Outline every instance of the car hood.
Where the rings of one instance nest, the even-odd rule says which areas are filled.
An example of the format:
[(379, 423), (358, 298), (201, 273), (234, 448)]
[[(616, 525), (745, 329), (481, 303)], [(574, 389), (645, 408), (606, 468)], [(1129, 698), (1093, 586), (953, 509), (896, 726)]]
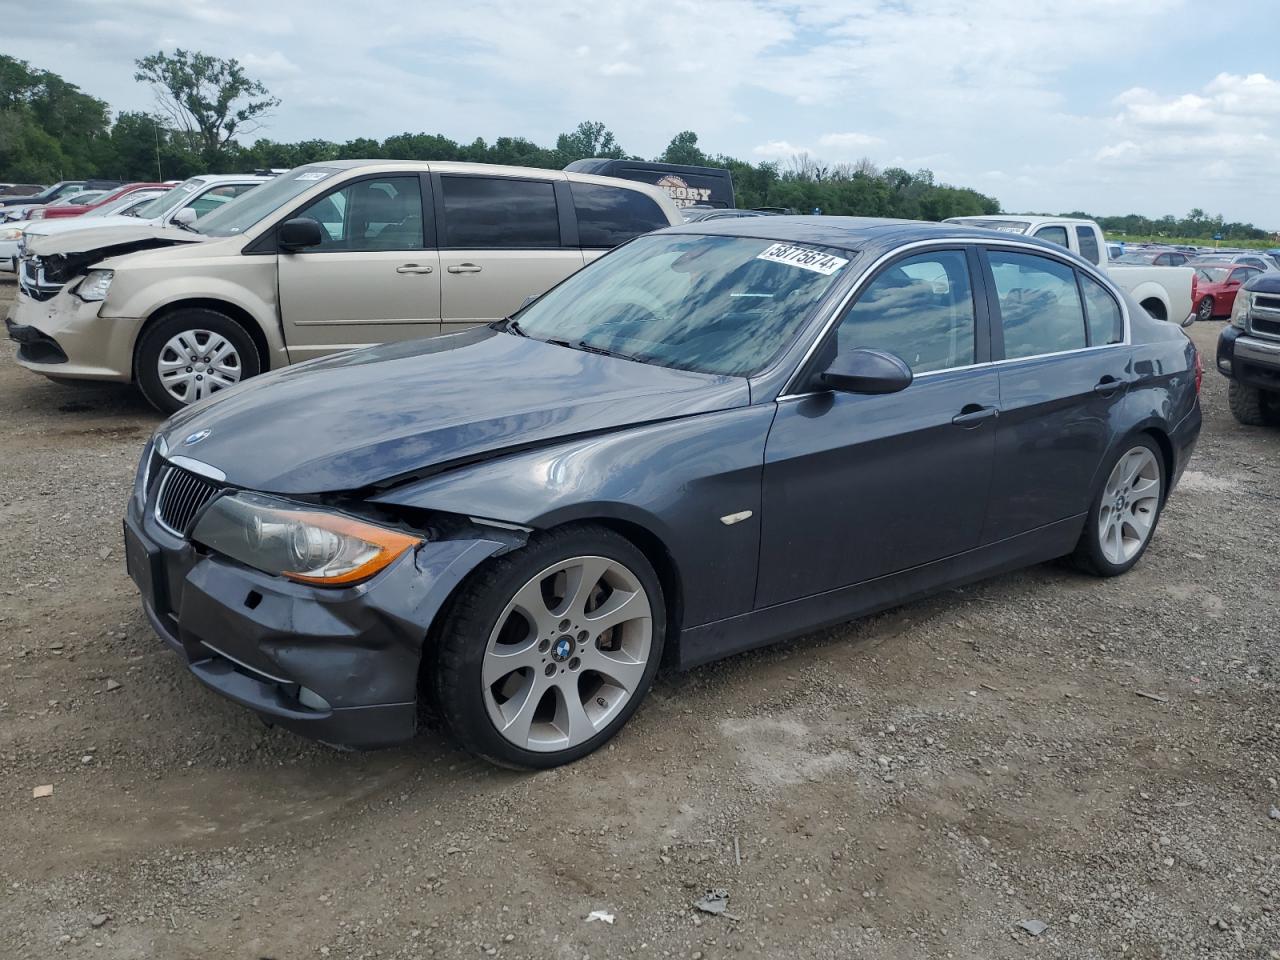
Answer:
[(1280, 294), (1280, 271), (1267, 271), (1247, 281), (1244, 288), (1251, 292), (1259, 292), (1271, 294)]
[(749, 386), (744, 379), (693, 373), (588, 353), (482, 327), (457, 334), (354, 351), (269, 373), (176, 414), (160, 431), (170, 457), (189, 457), (219, 469), (234, 486), (283, 494), (313, 494), (366, 488), (495, 455), (503, 451), (749, 404)]
[(140, 243), (150, 246), (204, 241), (209, 237), (173, 226), (163, 226), (147, 221), (125, 216), (110, 216), (84, 221), (77, 218), (33, 225), (24, 232), (27, 252), (40, 257), (83, 253)]

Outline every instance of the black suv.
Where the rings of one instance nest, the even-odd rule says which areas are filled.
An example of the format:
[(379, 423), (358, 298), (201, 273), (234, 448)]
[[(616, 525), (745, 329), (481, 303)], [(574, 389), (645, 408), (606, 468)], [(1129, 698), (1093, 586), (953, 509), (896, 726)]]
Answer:
[(1224, 328), (1219, 338), (1216, 361), (1219, 371), (1229, 379), (1229, 402), (1232, 413), (1239, 422), (1246, 425), (1280, 424), (1280, 272), (1269, 271), (1252, 278), (1237, 294), (1229, 325)]

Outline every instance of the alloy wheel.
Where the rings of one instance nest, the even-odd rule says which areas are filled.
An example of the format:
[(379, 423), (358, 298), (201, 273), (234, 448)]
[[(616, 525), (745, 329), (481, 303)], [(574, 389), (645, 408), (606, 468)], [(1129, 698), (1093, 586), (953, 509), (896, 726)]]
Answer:
[(1212, 297), (1204, 297), (1199, 305), (1197, 315), (1199, 320), (1204, 321), (1208, 321), (1212, 319), (1214, 302)]
[(1103, 489), (1101, 506), (1098, 516), (1098, 533), (1102, 553), (1111, 564), (1120, 565), (1130, 561), (1143, 547), (1149, 538), (1158, 514), (1161, 489), (1161, 468), (1154, 453), (1144, 445), (1129, 450), (1115, 465)]
[(189, 404), (206, 397), (218, 390), (238, 383), (244, 374), (241, 359), (234, 345), (222, 335), (206, 330), (197, 329), (182, 332), (169, 339), (160, 351), (156, 367), (160, 383), (168, 394), (183, 404)]
[(648, 666), (653, 637), (651, 601), (637, 576), (621, 562), (598, 556), (579, 556), (555, 563), (528, 580), (505, 606), (488, 639), (481, 676), (486, 709), (497, 731), (511, 744), (530, 751), (549, 752), (571, 749), (603, 731), (638, 690)]

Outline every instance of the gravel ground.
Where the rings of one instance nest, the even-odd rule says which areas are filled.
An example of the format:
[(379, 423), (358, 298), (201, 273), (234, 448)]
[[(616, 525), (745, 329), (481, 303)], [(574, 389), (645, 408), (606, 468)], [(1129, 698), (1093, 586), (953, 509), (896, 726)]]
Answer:
[[(493, 770), (429, 732), (404, 749), (345, 755), (269, 728), (201, 687), (149, 631), (123, 567), (119, 525), (138, 450), (159, 418), (126, 387), (53, 385), (16, 367), (9, 344), (0, 349), (0, 560), (8, 570), (0, 594), (0, 957), (153, 958), (681, 957), (892, 958), (1280, 957), (1280, 714), (1277, 710), (1280, 431), (1238, 427), (1226, 411), (1225, 381), (1206, 365), (1204, 436), (1144, 561), (1126, 577), (1101, 582), (1049, 564), (659, 682), (646, 705), (609, 748), (571, 767), (531, 776)], [(713, 917), (690, 907), (710, 887), (729, 891), (728, 914)], [(1192, 331), (1209, 358), (1218, 323)], [(614, 915), (613, 924), (586, 920), (597, 909)], [(14, 287), (0, 282), (0, 313)], [(1037, 937), (1019, 923), (1047, 924)]]

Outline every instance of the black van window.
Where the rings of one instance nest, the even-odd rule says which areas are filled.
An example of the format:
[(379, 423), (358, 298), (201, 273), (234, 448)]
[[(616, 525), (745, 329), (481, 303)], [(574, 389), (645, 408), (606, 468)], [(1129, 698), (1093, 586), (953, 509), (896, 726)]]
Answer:
[(571, 187), (579, 229), (580, 245), (586, 248), (610, 248), (640, 235), (669, 225), (667, 218), (653, 199), (636, 190), (595, 184), (572, 182)]
[(446, 175), (441, 177), (444, 212), (444, 246), (450, 248), (534, 248), (559, 247), (561, 242), (554, 183), (546, 181)]
[(1100, 250), (1093, 227), (1078, 225), (1076, 231), (1080, 254), (1085, 259), (1096, 265), (1100, 263)]

